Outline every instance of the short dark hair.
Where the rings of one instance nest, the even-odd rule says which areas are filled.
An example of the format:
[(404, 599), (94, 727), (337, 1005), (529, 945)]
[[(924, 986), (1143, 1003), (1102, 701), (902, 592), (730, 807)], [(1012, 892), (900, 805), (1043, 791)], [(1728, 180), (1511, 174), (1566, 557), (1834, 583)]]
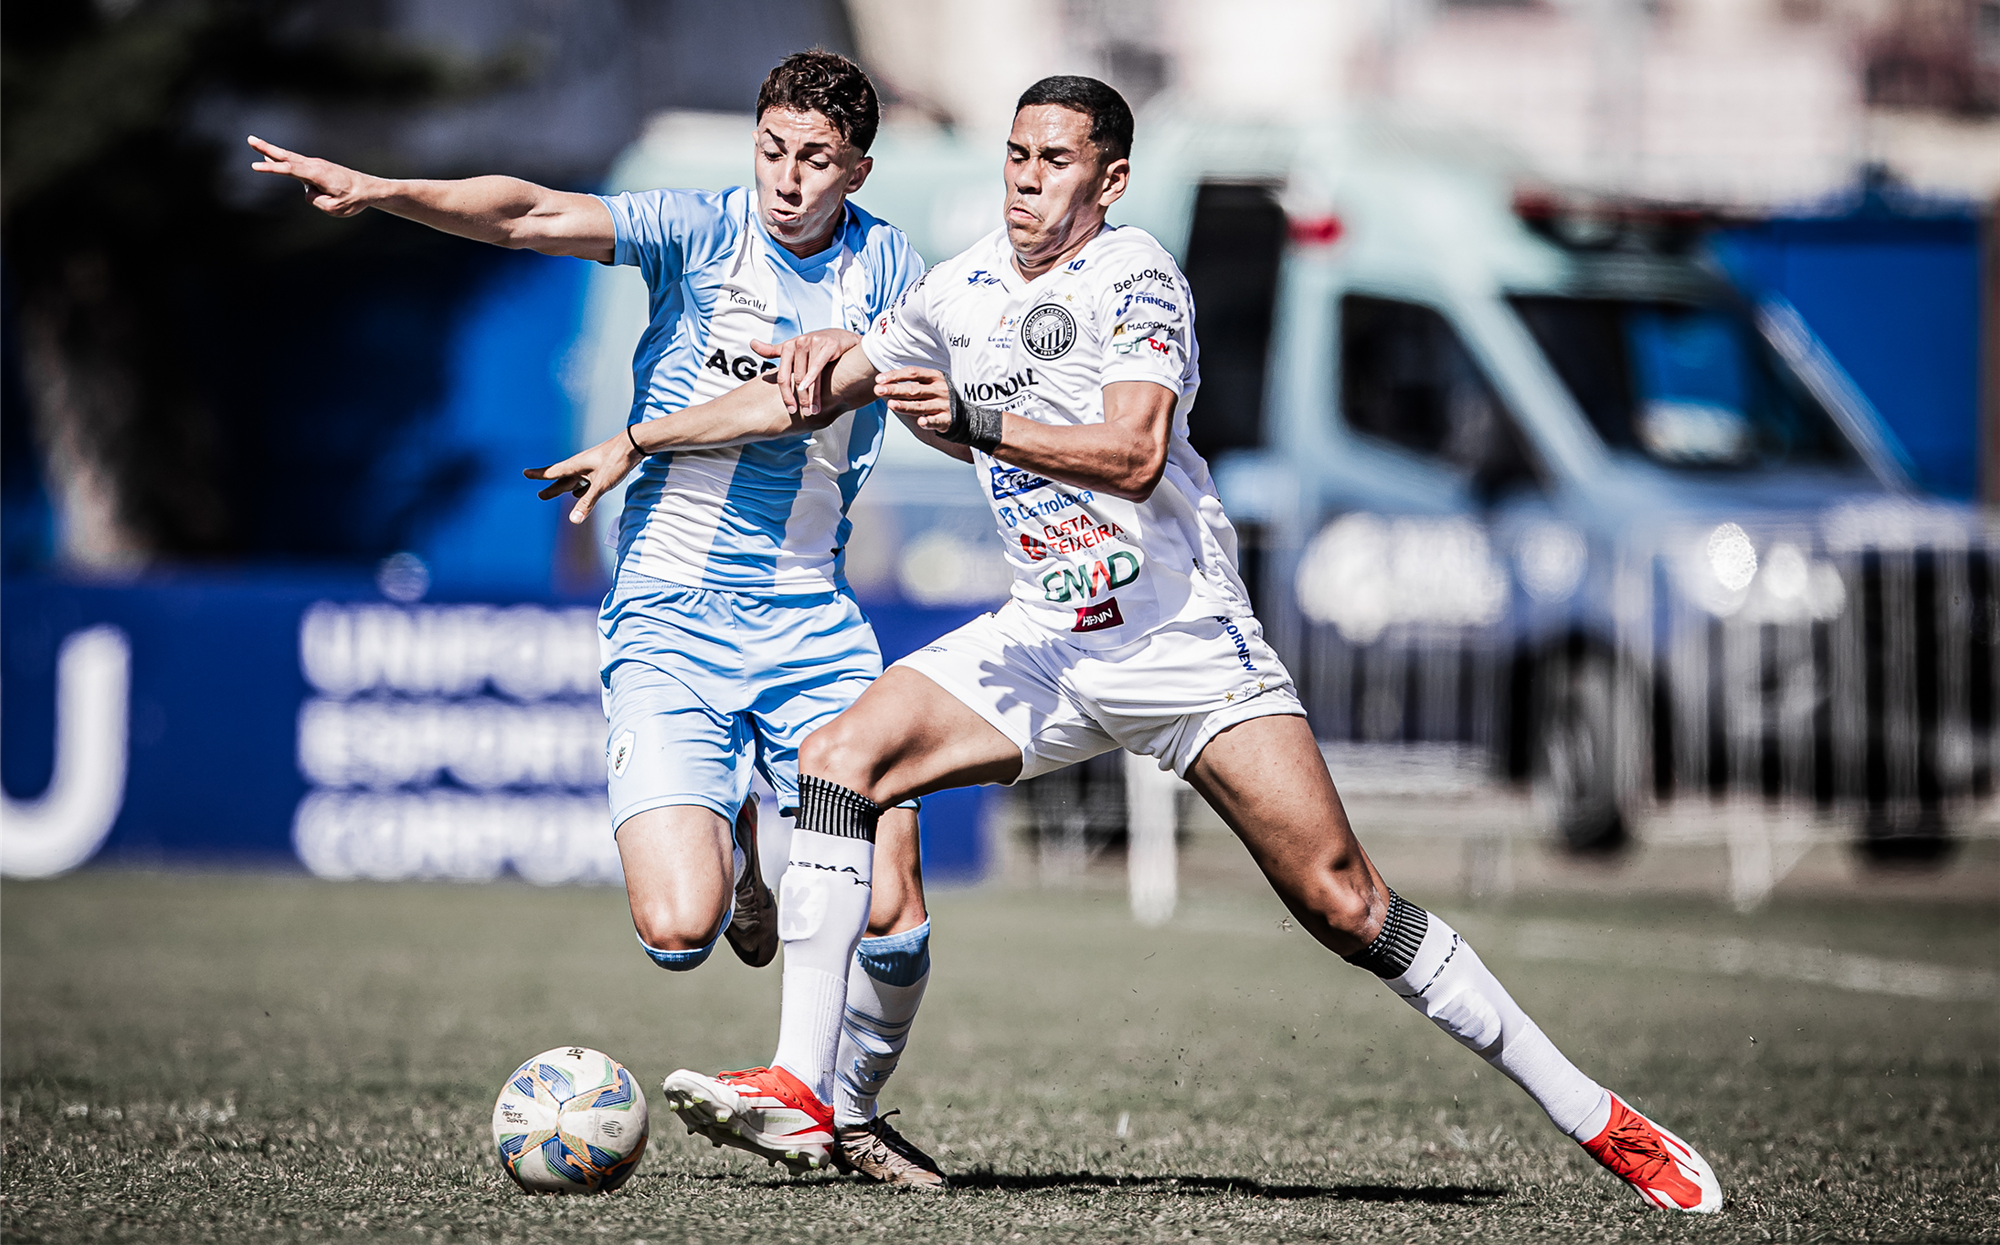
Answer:
[(803, 112), (817, 112), (826, 117), (843, 138), (864, 153), (870, 148), (878, 130), (880, 111), (877, 93), (866, 73), (844, 55), (818, 48), (789, 55), (769, 73), (758, 93), (756, 112), (758, 121), (771, 108)]
[(1029, 87), (1019, 98), (1015, 112), (1030, 106), (1055, 105), (1081, 113), (1090, 119), (1089, 139), (1099, 150), (1107, 161), (1129, 157), (1134, 133), (1134, 119), (1130, 107), (1120, 94), (1105, 82), (1085, 76), (1059, 75), (1044, 78)]

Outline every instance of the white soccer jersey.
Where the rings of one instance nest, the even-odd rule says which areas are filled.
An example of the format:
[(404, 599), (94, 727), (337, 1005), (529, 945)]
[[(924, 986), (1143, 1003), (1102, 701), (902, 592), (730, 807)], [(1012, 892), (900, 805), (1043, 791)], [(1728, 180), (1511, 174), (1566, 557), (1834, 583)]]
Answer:
[(1236, 567), (1236, 539), (1203, 460), (1188, 446), (1186, 416), (1199, 384), (1191, 291), (1171, 257), (1150, 234), (1132, 227), (1106, 228), (1071, 262), (1028, 283), (1018, 275), (1004, 228), (936, 267), (872, 324), (863, 347), (879, 370), (918, 365), (942, 370), (964, 399), (1058, 427), (1103, 422), (1103, 386), (1120, 381), (1156, 382), (1179, 395), (1164, 475), (1149, 499), (1139, 504), (1056, 482), (974, 452), (1014, 575), (1013, 596), (1037, 622), (1083, 648), (1104, 649), (1125, 645), (1172, 621), (1249, 615), (1248, 597)]
[[(661, 417), (718, 397), (778, 365), (753, 353), (751, 342), (777, 342), (817, 328), (840, 327), (860, 332), (922, 271), (922, 262), (901, 233), (849, 203), (842, 227), (827, 250), (802, 260), (770, 240), (757, 218), (754, 191), (740, 187), (724, 192), (657, 190), (604, 197), (616, 234), (615, 262), (640, 267), (649, 289), (650, 322), (635, 354), (632, 422)], [(844, 416), (826, 429), (736, 447), (663, 453), (645, 459), (629, 488), (620, 531), (620, 567), (653, 578), (691, 586), (756, 594), (817, 593), (842, 586), (848, 509), (879, 455), (887, 411), (878, 402)]]

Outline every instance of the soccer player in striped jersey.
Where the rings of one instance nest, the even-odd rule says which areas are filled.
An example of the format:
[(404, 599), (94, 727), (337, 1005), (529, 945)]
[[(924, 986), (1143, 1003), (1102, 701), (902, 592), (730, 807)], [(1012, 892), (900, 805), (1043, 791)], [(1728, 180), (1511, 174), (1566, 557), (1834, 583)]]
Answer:
[[(1204, 464), (1185, 439), (1199, 377), (1191, 291), (1170, 254), (1144, 231), (1105, 222), (1129, 180), (1133, 115), (1114, 89), (1091, 78), (1055, 77), (1035, 84), (1021, 97), (1006, 152), (1004, 226), (928, 273), (829, 368), (822, 414), (883, 397), (937, 446), (975, 463), (1015, 578), (1010, 602), (899, 661), (849, 709), (812, 735), (801, 758), (802, 805), (794, 847), (865, 878), (884, 808), (916, 794), (973, 783), (1012, 783), (1122, 746), (1177, 770), (1238, 834), (1289, 910), (1326, 948), (1384, 981), (1392, 992), (1529, 1093), (1557, 1127), (1655, 1207), (1703, 1214), (1721, 1208), (1720, 1185), (1702, 1156), (1579, 1070), (1526, 1014), (1457, 930), (1388, 887), (1354, 835), (1284, 665), (1266, 643), (1235, 564), (1236, 538)], [(774, 1066), (823, 1084), (836, 1059), (830, 1026), (843, 999), (789, 986), (794, 966), (840, 955), (862, 931), (866, 906), (840, 884), (791, 888), (781, 898), (788, 986)], [(666, 1079), (667, 1101), (693, 1128), (706, 1130), (772, 1075), (761, 1070), (708, 1077), (682, 1069)], [(689, 428), (717, 438), (786, 426), (786, 408), (753, 384), (688, 413)], [(564, 465), (600, 492), (628, 469), (623, 451), (610, 444)], [(816, 1006), (819, 1018), (794, 1016), (798, 1004)]]
[[(882, 671), (878, 645), (843, 578), (848, 509), (881, 452), (886, 412), (872, 402), (808, 431), (647, 457), (626, 497), (615, 581), (600, 614), (610, 802), (636, 933), (649, 958), (670, 971), (696, 968), (725, 934), (739, 957), (756, 967), (771, 961), (780, 941), (776, 904), (757, 867), (752, 767), (764, 773), (786, 810), (798, 806), (797, 751), (808, 733), (850, 704)], [(770, 343), (797, 338), (833, 358), (922, 275), (923, 263), (902, 233), (846, 201), (867, 179), (880, 106), (866, 75), (843, 56), (815, 50), (789, 56), (765, 80), (757, 100), (753, 184), (721, 192), (657, 190), (602, 196), (559, 192), (507, 177), (407, 182), (377, 178), (252, 139), (258, 170), (298, 178), (317, 208), (340, 217), (373, 207), (481, 242), (639, 267), (648, 285), (651, 316), (634, 358), (634, 401), (623, 441), (760, 375), (785, 390), (789, 401), (814, 364), (810, 350), (785, 352)], [(914, 800), (884, 818), (882, 867), (864, 887), (870, 932), (836, 965), (818, 966), (839, 978), (836, 992), (804, 970), (786, 974), (786, 989), (841, 994), (846, 1007), (832, 1018), (845, 1061), (839, 1092), (802, 1093), (738, 1124), (727, 1139), (801, 1168), (828, 1161), (888, 1183), (940, 1187), (937, 1168), (878, 1116), (875, 1098), (900, 1057), (928, 978), (929, 957)], [(595, 497), (572, 508), (581, 522)], [(804, 999), (791, 1012), (818, 1014)]]

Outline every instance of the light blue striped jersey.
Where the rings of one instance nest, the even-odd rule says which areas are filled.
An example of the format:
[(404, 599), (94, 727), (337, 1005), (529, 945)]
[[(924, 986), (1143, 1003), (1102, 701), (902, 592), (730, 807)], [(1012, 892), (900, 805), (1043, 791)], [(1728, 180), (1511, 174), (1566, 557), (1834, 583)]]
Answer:
[[(817, 255), (801, 260), (768, 237), (757, 214), (754, 190), (738, 187), (725, 191), (652, 190), (603, 197), (617, 232), (614, 263), (639, 266), (649, 289), (650, 321), (635, 353), (632, 422), (665, 416), (720, 396), (777, 364), (752, 352), (752, 341), (777, 342), (816, 328), (842, 327), (860, 333), (924, 272), (922, 261), (903, 234), (850, 203), (835, 243)], [(843, 553), (850, 528), (847, 511), (880, 452), (887, 411), (879, 402), (843, 416), (825, 430), (742, 446), (654, 455), (635, 474), (620, 524), (619, 567), (653, 578), (701, 588), (760, 594), (814, 593), (844, 586)]]

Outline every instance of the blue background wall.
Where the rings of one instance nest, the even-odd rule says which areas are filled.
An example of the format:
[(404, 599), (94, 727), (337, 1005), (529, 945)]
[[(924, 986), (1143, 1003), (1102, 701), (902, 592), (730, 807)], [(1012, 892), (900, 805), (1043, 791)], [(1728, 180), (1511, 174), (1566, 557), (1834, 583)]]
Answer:
[(1979, 494), (1980, 223), (1970, 215), (1921, 217), (1891, 213), (1872, 200), (1853, 216), (1778, 221), (1732, 231), (1717, 239), (1717, 251), (1740, 281), (1753, 290), (1778, 292), (1791, 301), (1873, 403), (1908, 452), (1922, 487), (1948, 497), (1971, 500)]
[[(184, 577), (118, 587), (96, 587), (28, 577), (9, 580), (0, 619), (0, 778), (14, 800), (33, 800), (47, 787), (55, 761), (56, 654), (65, 637), (100, 623), (116, 624), (132, 643), (128, 776), (122, 808), (96, 859), (138, 864), (227, 860), (292, 866), (293, 813), (310, 787), (296, 764), (297, 723), (301, 704), (312, 694), (300, 666), (300, 617), (313, 602), (380, 600), (365, 577), (263, 577)], [(938, 879), (975, 878), (986, 868), (980, 832), (986, 793), (975, 788), (926, 797), (921, 818), (925, 871)], [(893, 660), (968, 620), (976, 611), (879, 604), (869, 609), (887, 660)]]

